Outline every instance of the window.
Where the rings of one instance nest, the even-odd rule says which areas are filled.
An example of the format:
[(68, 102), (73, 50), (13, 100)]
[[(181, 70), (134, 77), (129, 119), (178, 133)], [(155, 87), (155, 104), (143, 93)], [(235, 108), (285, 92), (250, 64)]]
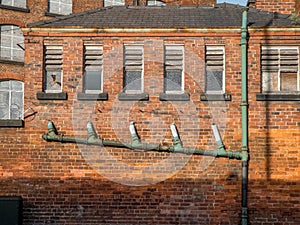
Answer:
[(143, 91), (143, 46), (139, 45), (125, 45), (124, 50), (124, 92), (127, 93), (142, 93)]
[(262, 80), (262, 91), (265, 93), (290, 93), (299, 91), (299, 51), (298, 47), (290, 46), (280, 46), (282, 47), (274, 46), (262, 46), (261, 60)]
[(147, 6), (165, 6), (166, 5), (163, 1), (155, 0), (148, 0), (147, 2)]
[(164, 89), (165, 93), (179, 93), (177, 94), (183, 93), (184, 89), (183, 65), (184, 59), (184, 46), (180, 45), (165, 45), (165, 52), (164, 59), (165, 63), (164, 82)]
[(102, 78), (103, 48), (101, 45), (85, 45), (84, 62), (84, 87), (85, 93), (100, 93), (102, 90)]
[(19, 120), (23, 119), (23, 111), (24, 87), (23, 82), (18, 81), (14, 80), (9, 80), (5, 81), (0, 81), (0, 120), (11, 120), (15, 119)]
[(0, 0), (0, 4), (10, 6), (24, 8), (26, 8), (26, 0)]
[(125, 5), (125, 0), (104, 0), (104, 7), (116, 5)]
[(5, 60), (23, 62), (24, 60), (24, 38), (23, 36), (20, 28), (16, 26), (12, 25), (2, 25), (1, 27), (0, 25), (1, 33), (0, 38), (1, 42), (0, 49), (1, 47), (0, 55), (2, 60)]
[(72, 0), (49, 0), (49, 12), (51, 13), (64, 15), (68, 15), (72, 13)]
[(45, 45), (44, 50), (44, 91), (48, 93), (57, 93), (62, 91), (62, 46), (60, 45)]
[(211, 94), (221, 94), (225, 92), (225, 80), (224, 57), (224, 47), (222, 46), (206, 46), (205, 57), (206, 72), (205, 75), (205, 85), (206, 93)]

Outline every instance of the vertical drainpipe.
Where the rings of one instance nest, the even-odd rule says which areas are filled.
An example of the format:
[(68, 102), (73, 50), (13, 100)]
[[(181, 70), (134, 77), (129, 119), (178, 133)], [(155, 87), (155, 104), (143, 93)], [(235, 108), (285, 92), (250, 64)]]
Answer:
[(247, 80), (247, 24), (247, 8), (243, 13), (242, 18), (241, 39), (240, 46), (241, 44), (242, 67), (242, 100), (240, 106), (241, 106), (242, 114), (242, 170), (242, 208), (241, 217), (242, 225), (248, 225), (248, 210), (247, 203), (248, 181), (248, 159), (249, 161), (248, 154), (248, 113)]

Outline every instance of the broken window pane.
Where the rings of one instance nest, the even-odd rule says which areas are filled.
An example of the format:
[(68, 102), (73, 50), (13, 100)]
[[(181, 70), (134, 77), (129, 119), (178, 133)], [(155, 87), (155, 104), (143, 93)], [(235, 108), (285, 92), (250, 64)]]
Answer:
[(125, 72), (124, 83), (124, 88), (125, 92), (136, 91), (140, 92), (141, 90), (142, 92), (142, 86), (141, 71), (127, 71)]

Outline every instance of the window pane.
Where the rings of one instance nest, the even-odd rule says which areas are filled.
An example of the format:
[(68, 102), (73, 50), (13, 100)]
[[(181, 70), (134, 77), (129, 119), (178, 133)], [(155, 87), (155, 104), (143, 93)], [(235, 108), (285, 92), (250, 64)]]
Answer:
[(142, 89), (141, 71), (127, 71), (125, 72), (124, 83), (124, 90), (127, 91), (141, 91)]
[(72, 1), (70, 0), (49, 0), (49, 12), (58, 14), (67, 15), (72, 13)]
[(223, 89), (223, 71), (207, 71), (206, 74), (206, 91), (222, 91)]
[(155, 0), (148, 0), (147, 3), (148, 6), (165, 6), (166, 5), (163, 1)]
[(12, 92), (11, 95), (11, 117), (9, 118), (14, 119), (21, 119), (23, 111), (23, 92)]
[(46, 90), (49, 91), (61, 91), (61, 87), (62, 81), (61, 72), (59, 71), (47, 71), (46, 78)]
[(26, 0), (13, 0), (15, 8), (16, 7), (26, 8)]
[(297, 91), (297, 73), (281, 72), (280, 77), (280, 89), (281, 91), (288, 92)]
[(182, 71), (180, 70), (170, 70), (165, 72), (165, 91), (182, 91)]
[(0, 84), (0, 90), (9, 90), (9, 81), (1, 81)]
[(8, 25), (4, 25), (2, 26), (1, 27), (1, 35), (0, 40), (1, 38), (1, 44), (0, 49), (1, 47), (1, 59), (8, 60), (20, 61), (24, 61), (24, 50), (17, 45), (19, 44), (23, 45), (24, 41), (24, 38), (21, 31), (19, 27), (15, 26)]
[(125, 5), (125, 0), (104, 0), (104, 4), (105, 8), (106, 6), (121, 5)]
[(96, 90), (101, 91), (101, 71), (86, 71), (85, 76), (85, 89), (88, 90)]
[[(9, 119), (9, 92), (6, 92), (0, 91), (0, 119)], [(1, 81), (0, 84), (2, 83)]]

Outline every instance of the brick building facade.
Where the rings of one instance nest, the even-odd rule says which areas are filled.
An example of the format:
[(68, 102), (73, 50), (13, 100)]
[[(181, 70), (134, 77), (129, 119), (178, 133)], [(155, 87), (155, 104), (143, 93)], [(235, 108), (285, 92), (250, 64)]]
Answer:
[[(120, 6), (83, 12), (45, 22), (19, 24), (23, 29), (25, 54), (24, 65), (10, 65), (5, 61), (1, 70), (1, 81), (9, 81), (0, 85), (1, 93), (17, 94), (21, 83), (10, 82), (15, 80), (24, 82), (24, 107), (21, 118), (1, 120), (0, 138), (1, 142), (0, 160), (0, 193), (4, 196), (21, 196), (23, 200), (23, 224), (88, 224), (239, 224), (241, 220), (241, 161), (238, 159), (156, 151), (146, 151), (70, 142), (73, 137), (79, 141), (88, 138), (87, 123), (91, 121), (100, 139), (113, 142), (132, 143), (132, 137), (129, 125), (133, 120), (142, 143), (157, 144), (161, 146), (173, 146), (171, 123), (176, 124), (183, 146), (192, 149), (203, 149), (209, 155), (218, 148), (211, 127), (212, 122), (217, 124), (227, 152), (240, 152), (242, 146), (241, 95), (241, 28), (243, 7), (225, 4), (213, 7), (124, 7)], [(251, 8), (248, 13), (248, 39), (247, 60), (249, 115), (248, 125), (249, 137), (248, 215), (250, 224), (300, 224), (299, 169), (299, 79), (299, 25), (287, 15), (277, 14)], [(58, 141), (45, 141), (41, 136), (53, 132), (46, 128), (50, 119), (58, 132)], [(73, 2), (73, 6), (88, 6), (84, 1)]]

